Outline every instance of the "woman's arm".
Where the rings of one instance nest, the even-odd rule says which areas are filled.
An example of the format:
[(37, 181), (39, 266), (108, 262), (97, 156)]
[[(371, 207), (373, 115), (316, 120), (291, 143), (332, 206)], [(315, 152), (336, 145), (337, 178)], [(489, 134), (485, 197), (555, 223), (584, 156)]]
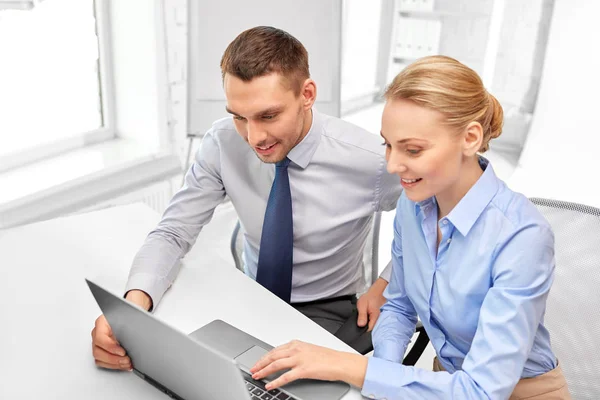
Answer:
[(387, 302), (383, 305), (381, 314), (372, 334), (374, 350), (374, 357), (380, 358), (395, 362), (401, 363), (408, 345), (414, 333), (417, 320), (417, 314), (406, 293), (403, 262), (401, 221), (402, 215), (401, 205), (402, 196), (398, 203), (394, 226), (394, 239), (392, 245), (392, 272), (389, 284), (384, 292)]
[(338, 351), (295, 340), (274, 349), (264, 356), (250, 370), (254, 379), (262, 379), (278, 371), (285, 369), (291, 369), (265, 386), (269, 390), (274, 389), (298, 379), (315, 379), (333, 381), (344, 381), (357, 387), (362, 387), (367, 363), (367, 357), (361, 355)]
[(493, 286), (488, 292), (481, 307), (478, 325), (471, 347), (460, 370), (454, 373), (429, 371), (373, 358), (369, 360), (362, 393), (377, 398), (398, 399), (408, 398), (475, 399), (507, 399), (520, 379), (545, 309), (546, 299), (553, 280), (554, 262), (554, 242), (552, 232), (544, 226), (532, 225), (519, 230), (497, 248), (492, 274)]

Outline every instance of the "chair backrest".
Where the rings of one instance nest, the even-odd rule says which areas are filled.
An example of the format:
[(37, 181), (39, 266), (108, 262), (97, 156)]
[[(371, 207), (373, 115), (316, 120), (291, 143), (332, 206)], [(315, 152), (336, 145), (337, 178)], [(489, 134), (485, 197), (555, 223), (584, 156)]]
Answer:
[[(381, 221), (381, 212), (376, 212), (373, 217), (372, 224), (372, 228), (368, 235), (364, 251), (363, 262), (365, 270), (364, 274), (365, 278), (365, 291), (378, 278), (379, 274), (378, 252), (379, 248), (379, 236)], [(230, 244), (231, 253), (237, 269), (244, 272), (243, 255), (243, 231), (239, 220), (238, 220), (232, 233)]]
[(230, 242), (230, 248), (231, 252), (236, 268), (241, 271), (245, 273), (244, 268), (242, 255), (243, 251), (243, 232), (241, 228), (241, 224), (239, 220), (238, 220), (233, 230)]
[(597, 368), (600, 344), (600, 209), (579, 204), (538, 198), (530, 198), (551, 225), (555, 236), (555, 257), (556, 261), (555, 280), (549, 294), (544, 322), (550, 333), (552, 346), (567, 380), (571, 394), (574, 399), (600, 399), (600, 374)]

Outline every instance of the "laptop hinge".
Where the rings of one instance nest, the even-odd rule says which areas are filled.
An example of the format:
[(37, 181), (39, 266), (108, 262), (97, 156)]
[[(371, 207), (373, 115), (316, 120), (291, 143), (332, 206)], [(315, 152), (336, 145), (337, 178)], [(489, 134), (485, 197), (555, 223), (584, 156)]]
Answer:
[(181, 397), (150, 377), (146, 375), (138, 370), (134, 369), (133, 371), (136, 375), (152, 385), (153, 386), (170, 397), (177, 400), (186, 400)]

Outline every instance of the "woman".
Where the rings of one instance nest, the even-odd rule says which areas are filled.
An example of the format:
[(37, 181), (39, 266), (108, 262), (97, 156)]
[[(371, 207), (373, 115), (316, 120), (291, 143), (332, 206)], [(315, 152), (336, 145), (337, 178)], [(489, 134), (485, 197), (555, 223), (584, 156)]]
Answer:
[[(477, 154), (488, 150), (489, 141), (501, 134), (503, 111), (497, 100), (486, 91), (478, 75), (466, 66), (449, 57), (433, 56), (418, 60), (400, 73), (387, 90), (381, 132), (386, 148), (387, 169), (401, 178), (404, 191), (398, 202), (394, 227), (395, 233), (392, 249), (393, 273), (385, 293), (388, 300), (373, 331), (374, 357), (339, 352), (297, 341), (276, 348), (260, 360), (251, 371), (258, 380), (280, 369), (292, 369), (267, 386), (272, 389), (299, 378), (342, 380), (361, 388), (363, 395), (373, 398), (402, 399), (450, 398), (455, 399), (570, 399), (565, 379), (550, 345), (549, 335), (543, 323), (546, 300), (553, 280), (554, 266), (554, 238), (550, 226), (526, 197), (510, 190), (495, 174), (489, 161)], [(437, 353), (432, 371), (401, 365), (402, 359), (419, 316)]]

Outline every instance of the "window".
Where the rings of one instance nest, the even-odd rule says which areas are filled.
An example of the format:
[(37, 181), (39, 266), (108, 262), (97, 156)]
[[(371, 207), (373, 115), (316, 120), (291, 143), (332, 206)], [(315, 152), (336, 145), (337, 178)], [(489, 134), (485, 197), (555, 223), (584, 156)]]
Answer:
[(45, 0), (30, 10), (0, 9), (0, 117), (0, 171), (5, 170), (91, 143), (115, 137), (110, 125), (109, 96), (104, 56), (102, 32), (101, 17), (102, 0)]

